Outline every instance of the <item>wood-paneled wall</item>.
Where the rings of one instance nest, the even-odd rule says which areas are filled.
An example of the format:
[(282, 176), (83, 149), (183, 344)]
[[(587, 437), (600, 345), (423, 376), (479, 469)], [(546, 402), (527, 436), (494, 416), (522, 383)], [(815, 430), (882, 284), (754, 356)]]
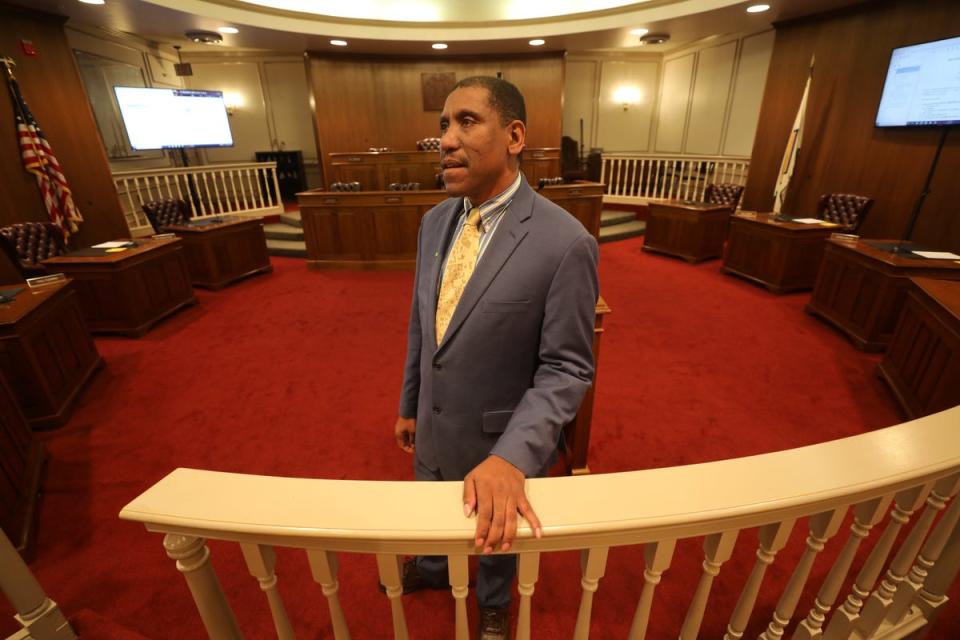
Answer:
[(424, 111), (421, 90), (421, 73), (455, 72), (457, 80), (474, 75), (492, 75), (502, 71), (503, 78), (515, 84), (524, 95), (528, 114), (527, 147), (559, 147), (562, 127), (563, 59), (560, 54), (502, 58), (381, 58), (311, 54), (307, 61), (310, 86), (314, 101), (317, 139), (325, 176), (330, 176), (328, 153), (364, 151), (371, 147), (388, 147), (396, 151), (414, 150), (417, 139), (438, 136), (440, 111)]
[[(77, 205), (85, 221), (71, 240), (71, 247), (81, 247), (110, 239), (129, 235), (96, 126), (74, 59), (63, 29), (63, 18), (6, 5), (0, 4), (0, 54), (13, 58), (17, 64), (15, 73), (27, 103), (40, 124), (62, 166)], [(34, 176), (24, 171), (17, 140), (11, 98), (5, 86), (0, 101), (0, 174), (3, 178), (0, 194), (0, 226), (22, 221), (48, 220)], [(20, 47), (21, 40), (30, 40), (37, 51), (37, 56), (25, 56)], [(5, 264), (0, 266), (0, 278), (9, 279)]]
[[(892, 0), (871, 2), (835, 14), (778, 25), (743, 204), (747, 209), (770, 210), (776, 175), (803, 90), (811, 55), (816, 61), (809, 99), (804, 141), (786, 202), (786, 210), (797, 215), (813, 214), (818, 196), (827, 192), (854, 192), (875, 198), (875, 204), (859, 233), (865, 237), (898, 239), (904, 231), (931, 164), (941, 128), (875, 128), (874, 123), (892, 48), (960, 35), (960, 7), (955, 0)], [(955, 126), (942, 153), (933, 182), (912, 238), (938, 248), (960, 252), (960, 179), (960, 133)]]

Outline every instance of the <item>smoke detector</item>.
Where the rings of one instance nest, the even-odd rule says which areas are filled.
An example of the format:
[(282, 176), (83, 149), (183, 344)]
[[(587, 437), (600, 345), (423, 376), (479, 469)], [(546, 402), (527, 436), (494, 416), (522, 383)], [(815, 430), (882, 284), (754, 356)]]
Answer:
[(216, 44), (220, 44), (224, 41), (222, 35), (216, 32), (199, 30), (197, 31), (189, 31), (185, 33), (186, 37), (195, 43), (212, 45)]
[(639, 41), (641, 45), (653, 45), (662, 44), (668, 41), (671, 35), (662, 33), (649, 33), (640, 37)]

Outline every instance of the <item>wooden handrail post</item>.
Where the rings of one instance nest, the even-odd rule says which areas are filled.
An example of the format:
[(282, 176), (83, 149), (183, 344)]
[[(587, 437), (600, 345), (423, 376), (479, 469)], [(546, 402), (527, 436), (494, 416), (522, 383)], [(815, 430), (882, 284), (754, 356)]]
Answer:
[(219, 640), (239, 640), (243, 637), (209, 560), (210, 554), (203, 538), (171, 534), (166, 534), (163, 544), (168, 556), (176, 561), (176, 568), (183, 574), (209, 637)]
[[(16, 612), (15, 618), (31, 640), (74, 640), (76, 636), (55, 602), (49, 599), (36, 579), (4, 532), (0, 529), (0, 588)], [(20, 637), (16, 634), (10, 637)]]

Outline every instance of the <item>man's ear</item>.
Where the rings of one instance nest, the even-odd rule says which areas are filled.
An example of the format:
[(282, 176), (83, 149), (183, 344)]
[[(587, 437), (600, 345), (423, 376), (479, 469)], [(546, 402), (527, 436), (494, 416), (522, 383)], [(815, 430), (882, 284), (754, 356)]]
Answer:
[(518, 155), (521, 153), (525, 145), (525, 126), (523, 122), (519, 120), (513, 120), (508, 126), (510, 140), (508, 149), (511, 156)]

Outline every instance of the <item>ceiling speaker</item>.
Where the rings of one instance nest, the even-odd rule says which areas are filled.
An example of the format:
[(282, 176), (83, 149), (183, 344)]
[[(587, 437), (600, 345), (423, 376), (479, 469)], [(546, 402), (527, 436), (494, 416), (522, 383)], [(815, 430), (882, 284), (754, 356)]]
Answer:
[(668, 41), (670, 37), (670, 34), (660, 33), (655, 34), (646, 34), (640, 37), (639, 40), (641, 45), (651, 45), (662, 44)]
[(216, 32), (199, 30), (197, 31), (189, 31), (185, 33), (186, 37), (195, 43), (206, 44), (221, 44), (223, 40), (223, 36)]

